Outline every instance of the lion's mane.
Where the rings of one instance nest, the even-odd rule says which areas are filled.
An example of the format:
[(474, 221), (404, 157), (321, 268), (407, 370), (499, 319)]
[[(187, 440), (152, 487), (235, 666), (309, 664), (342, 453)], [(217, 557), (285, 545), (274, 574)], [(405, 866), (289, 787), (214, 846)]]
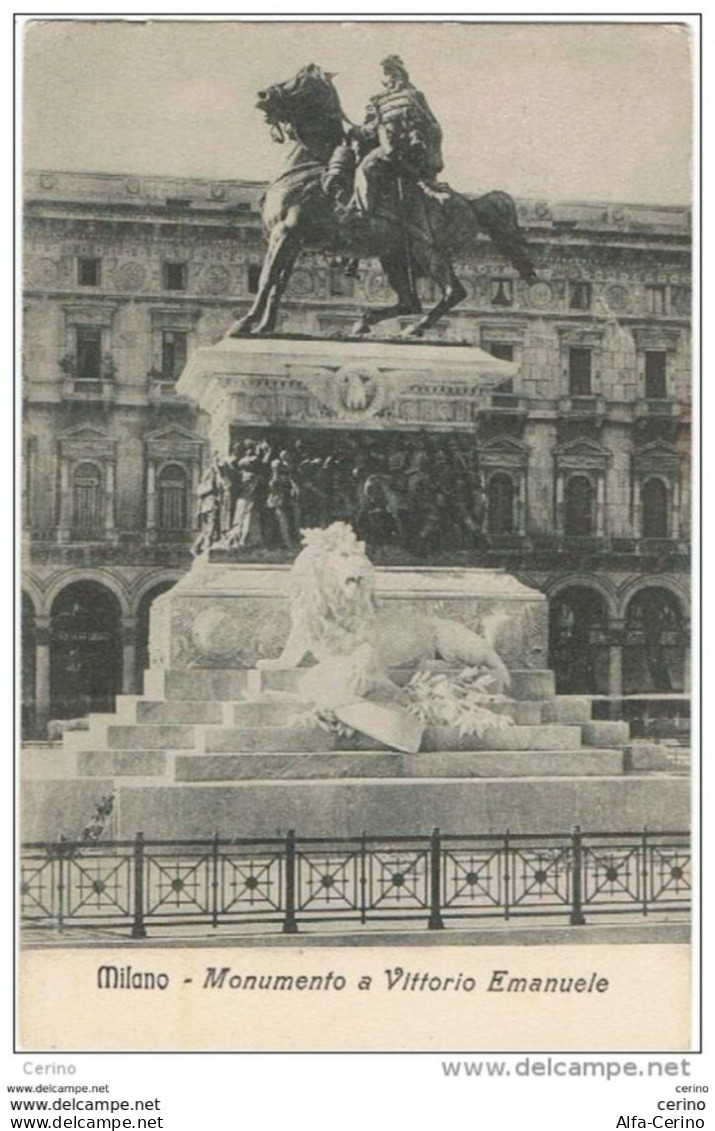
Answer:
[[(373, 640), (377, 613), (374, 570), (366, 555), (364, 543), (357, 539), (351, 527), (345, 523), (336, 522), (326, 529), (310, 529), (302, 531), (304, 547), (295, 560), (289, 578), (289, 598), (293, 624), (308, 645), (328, 654), (345, 654), (353, 651), (359, 644)], [(360, 583), (349, 597), (340, 586), (336, 568), (337, 559), (346, 555), (360, 563)]]

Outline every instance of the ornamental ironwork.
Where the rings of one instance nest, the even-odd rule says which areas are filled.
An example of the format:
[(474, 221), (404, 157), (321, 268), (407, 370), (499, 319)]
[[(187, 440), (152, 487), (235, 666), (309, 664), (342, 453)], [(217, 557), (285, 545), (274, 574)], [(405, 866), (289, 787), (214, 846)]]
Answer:
[(22, 847), (20, 895), (22, 926), (65, 930), (75, 927), (127, 929), (134, 938), (145, 938), (150, 927), (167, 928), (180, 923), (212, 927), (263, 924), (268, 928), (295, 934), (304, 925), (326, 922), (382, 923), (416, 921), (431, 929), (497, 919), (556, 918), (576, 927), (599, 916), (658, 916), (657, 921), (682, 921), (689, 911), (691, 884), (690, 841), (686, 832), (586, 833), (577, 828), (567, 834), (521, 834), (443, 835), (437, 829), (429, 836), (303, 838), (290, 831), (283, 837), (257, 839), (149, 840), (139, 833), (133, 840), (36, 842)]

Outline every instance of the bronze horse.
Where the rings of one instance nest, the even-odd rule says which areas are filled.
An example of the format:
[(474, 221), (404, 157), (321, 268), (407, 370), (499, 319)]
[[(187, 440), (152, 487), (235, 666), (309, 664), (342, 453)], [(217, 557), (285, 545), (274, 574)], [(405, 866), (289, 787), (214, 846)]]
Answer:
[[(475, 245), (480, 231), (485, 232), (526, 281), (534, 282), (536, 275), (511, 197), (495, 190), (472, 201), (450, 190), (445, 201), (431, 199), (415, 182), (395, 177), (392, 200), (385, 199), (370, 217), (339, 206), (323, 191), (321, 180), (333, 150), (345, 140), (345, 118), (331, 76), (314, 64), (302, 68), (292, 80), (271, 86), (258, 94), (257, 108), (263, 112), (275, 140), (294, 142), (282, 173), (267, 187), (261, 211), (269, 243), (251, 310), (231, 324), (227, 336), (273, 333), (279, 306), (299, 254), (305, 247), (353, 257), (377, 258), (397, 300), (391, 305), (367, 309), (354, 329), (356, 334), (368, 333), (372, 325), (391, 317), (422, 314), (404, 333), (419, 337), (467, 295), (455, 272), (452, 259)], [(442, 295), (430, 311), (423, 315), (415, 281), (422, 276), (434, 281)]]

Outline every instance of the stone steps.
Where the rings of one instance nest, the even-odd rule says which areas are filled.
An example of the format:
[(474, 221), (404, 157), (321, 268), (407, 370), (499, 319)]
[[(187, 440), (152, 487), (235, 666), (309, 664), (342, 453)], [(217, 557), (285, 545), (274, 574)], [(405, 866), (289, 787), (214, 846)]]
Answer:
[(622, 773), (623, 757), (618, 751), (540, 751), (537, 765), (529, 752), (484, 750), (479, 752), (440, 751), (410, 755), (389, 751), (304, 753), (175, 755), (175, 781), (179, 782), (355, 778), (474, 778), (613, 775)]
[(253, 752), (231, 754), (195, 753), (130, 749), (85, 751), (77, 755), (81, 777), (162, 779), (178, 783), (263, 780), (307, 780), (343, 778), (432, 778), (521, 777), (614, 775), (623, 772), (623, 754), (613, 750), (542, 751), (537, 760), (525, 751), (466, 751), (442, 750), (411, 755), (389, 750), (325, 751)]
[(149, 668), (144, 675), (144, 694), (146, 698), (154, 700), (213, 700), (224, 701), (239, 700), (245, 696), (249, 685), (249, 676), (256, 677), (258, 673), (244, 669), (209, 669), (169, 670)]
[[(194, 673), (206, 691), (239, 693), (237, 699), (151, 699), (144, 696), (119, 696), (116, 714), (90, 715), (87, 730), (68, 732), (64, 738), (65, 749), (73, 754), (102, 750), (180, 750), (216, 753), (265, 752), (304, 753), (351, 749), (364, 750), (379, 745), (361, 734), (341, 741), (313, 722), (298, 694), (303, 670), (262, 672), (201, 671)], [(512, 726), (488, 728), (481, 737), (460, 734), (453, 729), (430, 726), (425, 729), (422, 751), (490, 749), (509, 751), (576, 750), (583, 745), (599, 748), (622, 748), (629, 743), (629, 725), (620, 721), (590, 719), (590, 698), (583, 696), (553, 696), (547, 699), (511, 698), (493, 704), (491, 710), (512, 720)], [(517, 672), (513, 689), (525, 695), (544, 690), (543, 671)], [(282, 686), (260, 690), (249, 687), (244, 677)], [(190, 674), (167, 672), (167, 681), (172, 677)], [(265, 699), (248, 697), (263, 694)]]
[(173, 759), (171, 753), (163, 750), (101, 749), (78, 751), (77, 756), (77, 770), (80, 777), (155, 778), (165, 778), (169, 779), (173, 777)]
[(193, 725), (177, 725), (173, 724), (151, 725), (131, 724), (133, 725), (109, 725), (106, 730), (106, 744), (109, 749), (136, 749), (140, 750), (195, 749), (197, 741), (197, 732), (201, 729)]
[[(634, 787), (627, 723), (591, 719), (591, 702), (588, 696), (555, 696), (552, 672), (539, 670), (514, 670), (508, 697), (490, 707), (509, 724), (487, 728), (481, 736), (462, 735), (454, 728), (426, 726), (420, 754), (402, 754), (359, 733), (345, 739), (317, 725), (299, 694), (308, 669), (264, 671), (238, 669), (157, 670), (146, 672), (144, 694), (118, 697), (116, 715), (91, 715), (87, 730), (66, 733), (63, 754), (75, 761), (77, 794), (85, 800), (112, 792), (116, 795), (118, 831), (132, 835), (138, 828), (150, 835), (205, 835), (207, 829), (236, 830), (236, 835), (270, 835), (297, 827), (306, 835), (386, 830), (396, 834), (437, 826), (446, 830), (509, 828), (537, 831), (584, 820), (596, 828), (602, 813), (607, 827), (639, 827), (639, 818), (658, 809), (661, 787), (653, 777), (647, 804)], [(403, 686), (413, 672), (399, 669), (390, 674)], [(70, 790), (66, 804), (75, 804)]]
[[(199, 668), (183, 670), (153, 668), (144, 673), (144, 698), (154, 700), (241, 700), (249, 691), (252, 695), (262, 690), (298, 692), (309, 668), (270, 670), (240, 669), (207, 669)], [(547, 700), (555, 698), (554, 673), (547, 669), (518, 669), (510, 671), (511, 683), (508, 693), (511, 698), (518, 700)], [(402, 685), (413, 675), (413, 669), (392, 669), (390, 673), (395, 682)]]
[(581, 724), (590, 722), (592, 717), (592, 708), (591, 699), (586, 696), (556, 696), (541, 702), (541, 721), (545, 723), (550, 722), (568, 724)]
[[(118, 696), (116, 716), (101, 716), (101, 724), (117, 723), (124, 725), (141, 724), (150, 725), (181, 724), (255, 726), (282, 726), (304, 713), (305, 707), (299, 700), (279, 699), (226, 701), (214, 700), (170, 700), (156, 701), (137, 696)], [(544, 718), (545, 703), (537, 700), (506, 700), (488, 705), (494, 714), (510, 717), (518, 725), (539, 725), (543, 722), (582, 722), (581, 718), (559, 717)], [(89, 717), (99, 723), (100, 716)], [(90, 730), (97, 733), (91, 722)], [(590, 720), (590, 713), (585, 721)]]
[(630, 742), (630, 728), (628, 723), (624, 721), (606, 720), (593, 720), (584, 724), (581, 729), (584, 744), (590, 746), (624, 746)]
[[(152, 750), (156, 751), (187, 750), (212, 753), (277, 752), (300, 752), (363, 749), (375, 746), (374, 741), (360, 735), (343, 739), (317, 725), (292, 723), (287, 719), (284, 725), (254, 726), (179, 724), (98, 724), (71, 737), (73, 748), (79, 753), (104, 748), (108, 750)], [(514, 724), (499, 728), (488, 728), (480, 735), (462, 735), (454, 728), (429, 726), (425, 729), (422, 751), (451, 750), (471, 751), (488, 750), (537, 752), (551, 750), (578, 751), (582, 745), (582, 726), (559, 724), (522, 725)], [(588, 745), (604, 747), (625, 744), (605, 741), (597, 742), (595, 731)]]
[[(207, 753), (321, 751), (339, 749), (364, 749), (365, 740), (359, 735), (354, 739), (338, 739), (320, 726), (306, 726), (262, 727), (235, 727), (207, 728), (204, 733), (204, 748)], [(581, 727), (556, 724), (545, 724), (537, 726), (524, 726), (514, 725), (502, 728), (488, 728), (481, 736), (461, 735), (452, 728), (440, 727), (426, 727), (422, 750), (480, 750), (484, 749), (513, 751), (578, 750), (581, 746)], [(143, 733), (135, 736), (132, 745), (138, 745), (147, 728), (133, 728)], [(121, 746), (117, 736), (117, 742), (110, 741), (111, 745)], [(184, 746), (184, 741), (170, 745)]]
[(226, 721), (223, 702), (216, 700), (188, 700), (162, 701), (139, 700), (135, 705), (135, 714), (131, 722), (136, 724), (153, 725), (190, 724), (220, 725)]

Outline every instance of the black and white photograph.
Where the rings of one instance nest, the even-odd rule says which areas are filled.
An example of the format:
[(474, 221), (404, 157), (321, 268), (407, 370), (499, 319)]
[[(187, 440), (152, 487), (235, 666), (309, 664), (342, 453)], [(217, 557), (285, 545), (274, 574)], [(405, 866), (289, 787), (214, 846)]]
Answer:
[(696, 1048), (698, 973), (692, 949), (692, 831), (699, 773), (692, 753), (693, 541), (700, 520), (690, 413), (699, 396), (692, 327), (696, 24), (686, 19), (262, 20), (190, 17), (25, 17), (19, 43), (21, 141), (18, 301), (21, 312), (20, 536), (18, 1045), (35, 1051), (172, 1052), (666, 1051)]

